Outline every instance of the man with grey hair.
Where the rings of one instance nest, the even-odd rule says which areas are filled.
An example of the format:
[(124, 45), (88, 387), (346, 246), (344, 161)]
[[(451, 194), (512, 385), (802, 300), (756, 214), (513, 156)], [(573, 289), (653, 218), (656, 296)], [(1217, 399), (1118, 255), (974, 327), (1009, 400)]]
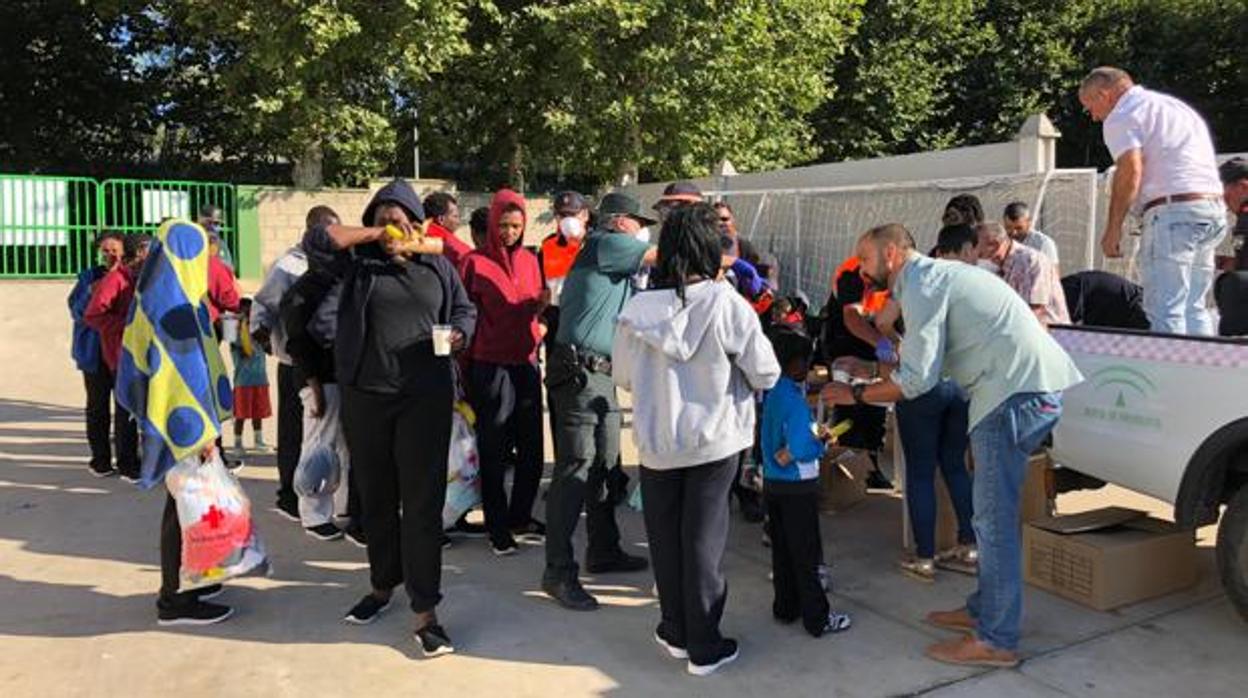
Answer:
[(1064, 292), (1056, 265), (1044, 254), (1018, 242), (1008, 234), (1000, 222), (991, 221), (979, 224), (976, 228), (978, 239), (978, 253), (983, 265), (996, 273), (1026, 301), (1041, 322), (1047, 326), (1051, 324), (1071, 324)]
[(1059, 255), (1057, 246), (1052, 237), (1034, 228), (1029, 208), (1026, 203), (1019, 201), (1008, 203), (1004, 210), (1002, 223), (1012, 239), (1030, 248), (1040, 252), (1050, 259), (1055, 267), (1059, 266)]
[(1205, 300), (1213, 282), (1215, 249), (1226, 234), (1226, 220), (1213, 144), (1206, 123), (1195, 110), (1177, 98), (1136, 85), (1129, 74), (1115, 67), (1098, 67), (1082, 81), (1077, 97), (1094, 121), (1103, 122), (1103, 137), (1116, 165), (1107, 222), (1100, 243), (1106, 257), (1121, 257), (1122, 227), (1128, 211), (1133, 208), (1143, 217), (1143, 236), (1139, 252), (1139, 265), (1144, 294), (1144, 307), (1153, 331), (1180, 334), (1213, 335), (1213, 325)]

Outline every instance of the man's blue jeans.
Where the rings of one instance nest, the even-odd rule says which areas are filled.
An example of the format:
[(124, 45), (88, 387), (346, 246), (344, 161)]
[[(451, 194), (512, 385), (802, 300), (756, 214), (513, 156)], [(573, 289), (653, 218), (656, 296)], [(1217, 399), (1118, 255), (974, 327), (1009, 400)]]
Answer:
[(970, 434), (975, 463), (973, 482), (974, 526), (979, 548), (978, 590), (968, 597), (967, 610), (976, 621), (978, 638), (996, 648), (1013, 651), (1017, 649), (1020, 635), (1022, 600), (1022, 567), (1020, 501), (1029, 458), (1056, 425), (1062, 410), (1060, 393), (1033, 393), (1015, 393), (977, 424)]
[(1214, 335), (1214, 325), (1206, 306), (1206, 299), (1215, 275), (1215, 250), (1227, 233), (1226, 215), (1221, 201), (1206, 200), (1159, 205), (1144, 213), (1143, 235), (1138, 255), (1145, 311), (1152, 331), (1192, 335)]

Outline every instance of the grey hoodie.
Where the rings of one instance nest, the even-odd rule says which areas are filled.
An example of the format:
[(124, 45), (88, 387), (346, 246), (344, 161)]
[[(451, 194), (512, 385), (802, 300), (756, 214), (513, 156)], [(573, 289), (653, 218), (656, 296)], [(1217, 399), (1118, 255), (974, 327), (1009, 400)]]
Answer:
[(661, 471), (720, 461), (753, 445), (755, 418), (754, 392), (772, 388), (782, 372), (754, 310), (727, 281), (700, 282), (688, 287), (684, 305), (672, 289), (641, 292), (626, 304), (619, 317), (613, 349), (613, 375), (617, 385), (633, 393), (633, 431), (643, 466)]

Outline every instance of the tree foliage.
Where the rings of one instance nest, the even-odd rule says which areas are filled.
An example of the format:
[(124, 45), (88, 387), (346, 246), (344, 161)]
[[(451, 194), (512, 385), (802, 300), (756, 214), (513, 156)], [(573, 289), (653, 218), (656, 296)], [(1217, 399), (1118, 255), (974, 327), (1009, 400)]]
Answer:
[(1079, 78), (1095, 64), (1121, 65), (1141, 82), (1189, 101), (1209, 121), (1220, 151), (1248, 151), (1248, 130), (1241, 127), (1248, 104), (1248, 67), (1240, 44), (1248, 31), (1247, 0), (270, 0), (10, 0), (0, 5), (5, 37), (0, 43), (0, 160), (4, 170), (109, 175), (201, 176), (310, 184), (358, 184), (395, 170), (409, 152), (411, 128), (419, 125), (423, 158), (453, 177), (481, 185), (571, 182), (588, 189), (624, 177), (665, 178), (701, 175), (725, 157), (743, 171), (1009, 140), (1030, 113), (1047, 112), (1062, 132), (1059, 165), (1106, 164), (1099, 128), (1083, 114), (1074, 96)]

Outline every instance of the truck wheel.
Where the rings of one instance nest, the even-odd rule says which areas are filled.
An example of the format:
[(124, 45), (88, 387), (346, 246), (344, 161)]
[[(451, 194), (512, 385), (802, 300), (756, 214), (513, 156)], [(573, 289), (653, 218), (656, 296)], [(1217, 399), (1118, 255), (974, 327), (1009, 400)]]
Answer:
[(1248, 621), (1248, 486), (1242, 486), (1230, 500), (1219, 527), (1216, 553), (1219, 571), (1223, 587), (1243, 619)]

